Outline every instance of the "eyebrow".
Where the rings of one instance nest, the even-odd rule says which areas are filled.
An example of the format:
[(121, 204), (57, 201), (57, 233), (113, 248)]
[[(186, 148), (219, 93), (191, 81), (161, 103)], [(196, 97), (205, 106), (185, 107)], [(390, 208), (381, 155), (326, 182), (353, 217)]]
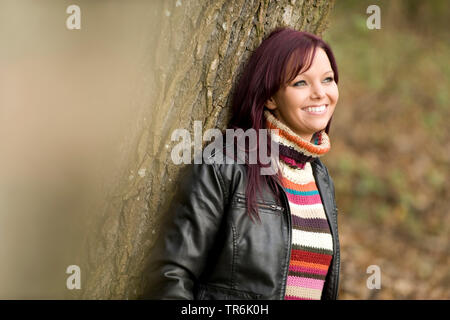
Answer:
[[(328, 73), (334, 73), (333, 70), (329, 70), (325, 72), (322, 74), (324, 75)], [(296, 76), (300, 76), (304, 74), (303, 73), (300, 73)]]

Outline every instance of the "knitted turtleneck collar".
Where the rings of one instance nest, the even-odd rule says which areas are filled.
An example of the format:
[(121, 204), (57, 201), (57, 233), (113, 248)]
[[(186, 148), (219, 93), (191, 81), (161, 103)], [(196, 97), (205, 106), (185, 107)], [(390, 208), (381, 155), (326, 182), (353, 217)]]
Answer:
[(270, 130), (271, 139), (275, 142), (279, 144), (279, 155), (281, 160), (290, 166), (296, 168), (304, 168), (306, 162), (310, 162), (328, 152), (331, 146), (329, 137), (324, 130), (315, 133), (312, 138), (312, 142), (306, 140), (294, 132), (287, 126), (281, 122), (269, 111), (265, 109), (264, 114), (267, 129), (279, 129), (278, 134), (274, 131)]

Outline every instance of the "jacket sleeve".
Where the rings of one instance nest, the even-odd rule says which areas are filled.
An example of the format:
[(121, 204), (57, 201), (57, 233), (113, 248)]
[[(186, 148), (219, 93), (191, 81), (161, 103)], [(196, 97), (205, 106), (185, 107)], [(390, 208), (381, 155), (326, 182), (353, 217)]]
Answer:
[(215, 239), (223, 214), (227, 196), (222, 178), (219, 171), (214, 164), (205, 164), (195, 164), (188, 168), (188, 174), (180, 180), (179, 190), (169, 211), (164, 214), (162, 226), (159, 231), (155, 245), (151, 251), (144, 274), (145, 289), (143, 299), (194, 299), (194, 284), (204, 270), (207, 258)]

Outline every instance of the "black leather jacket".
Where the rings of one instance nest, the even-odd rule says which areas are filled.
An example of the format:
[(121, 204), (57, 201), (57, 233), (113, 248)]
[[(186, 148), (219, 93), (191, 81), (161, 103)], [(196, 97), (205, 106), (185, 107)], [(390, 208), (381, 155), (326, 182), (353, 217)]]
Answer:
[[(159, 237), (150, 256), (149, 264), (144, 274), (144, 281), (147, 285), (142, 298), (159, 299), (284, 299), (291, 250), (291, 215), (286, 194), (282, 192), (282, 205), (277, 204), (274, 195), (267, 189), (263, 190), (263, 196), (258, 196), (258, 209), (261, 223), (251, 221), (246, 212), (245, 188), (246, 184), (246, 170), (244, 164), (205, 164), (193, 165), (181, 182), (180, 189), (171, 210), (165, 216), (165, 222), (159, 233)], [(326, 278), (321, 299), (337, 299), (338, 293), (340, 262), (340, 253), (337, 222), (337, 209), (334, 197), (334, 184), (322, 162), (317, 158), (311, 163), (315, 179), (332, 233), (334, 255)]]

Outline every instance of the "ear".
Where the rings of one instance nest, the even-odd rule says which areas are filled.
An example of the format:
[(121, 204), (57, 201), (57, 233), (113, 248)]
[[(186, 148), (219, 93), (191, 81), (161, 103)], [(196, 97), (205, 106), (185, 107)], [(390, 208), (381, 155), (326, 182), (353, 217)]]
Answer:
[(267, 108), (271, 110), (275, 110), (277, 107), (274, 99), (271, 97), (268, 101), (267, 99), (266, 106)]

